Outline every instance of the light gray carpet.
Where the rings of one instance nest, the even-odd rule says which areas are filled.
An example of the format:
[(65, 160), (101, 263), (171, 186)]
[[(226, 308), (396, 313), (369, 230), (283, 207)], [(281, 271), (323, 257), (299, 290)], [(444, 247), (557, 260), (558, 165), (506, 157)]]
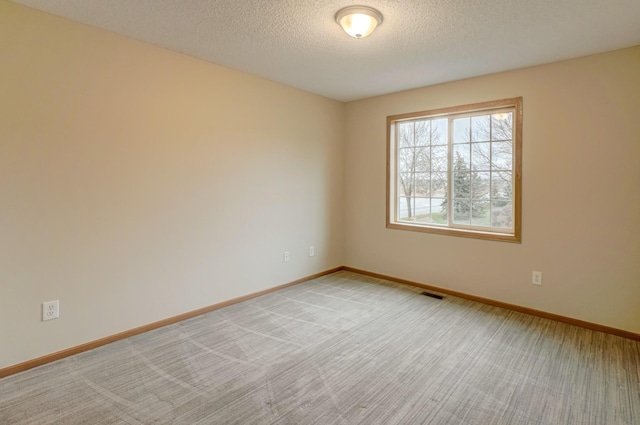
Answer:
[(419, 295), (419, 289), (343, 271), (119, 342), (0, 380), (0, 424), (410, 424), (625, 425), (640, 424), (640, 342), (600, 333), (452, 297), (439, 300)]

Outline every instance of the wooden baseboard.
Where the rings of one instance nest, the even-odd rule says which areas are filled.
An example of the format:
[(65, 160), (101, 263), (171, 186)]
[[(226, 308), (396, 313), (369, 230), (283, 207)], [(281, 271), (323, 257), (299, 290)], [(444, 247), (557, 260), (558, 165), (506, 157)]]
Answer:
[(284, 284), (280, 285), (261, 291), (205, 307), (152, 323), (119, 333), (50, 354), (14, 365), (0, 369), (0, 378), (8, 376), (49, 363), (105, 345), (114, 342), (152, 330), (185, 320), (234, 304), (239, 303), (257, 297), (291, 286), (342, 270), (342, 267), (339, 267), (321, 272)]
[(523, 313), (577, 326), (634, 340), (640, 341), (640, 334), (576, 319), (560, 315), (516, 305), (464, 293), (434, 286), (397, 278), (350, 267), (344, 266), (342, 270), (349, 271), (373, 277), (392, 281), (417, 287), (474, 301)]
[(635, 333), (555, 314), (481, 297), (447, 289), (354, 268), (346, 266), (340, 266), (278, 286), (195, 310), (93, 341), (4, 368), (0, 370), (0, 378), (11, 375), (49, 363), (133, 336), (185, 320), (231, 305), (270, 293), (275, 291), (342, 270), (405, 284), (486, 304), (569, 324), (634, 340), (640, 341), (640, 334)]

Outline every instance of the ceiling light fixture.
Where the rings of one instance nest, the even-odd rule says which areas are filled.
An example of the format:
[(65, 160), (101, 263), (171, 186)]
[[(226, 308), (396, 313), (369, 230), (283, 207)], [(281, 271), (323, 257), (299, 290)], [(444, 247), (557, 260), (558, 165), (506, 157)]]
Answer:
[(343, 28), (346, 33), (355, 38), (363, 38), (369, 35), (374, 31), (376, 27), (382, 23), (383, 17), (381, 13), (375, 9), (365, 6), (349, 6), (338, 11), (335, 16), (336, 22)]

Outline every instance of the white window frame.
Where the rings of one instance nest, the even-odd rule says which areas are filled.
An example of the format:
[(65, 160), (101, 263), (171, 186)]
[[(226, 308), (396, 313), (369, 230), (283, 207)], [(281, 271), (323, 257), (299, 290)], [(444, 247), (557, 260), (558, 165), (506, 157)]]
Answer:
[[(466, 237), (507, 242), (521, 242), (522, 165), (522, 97), (506, 99), (404, 114), (387, 116), (387, 191), (386, 224), (387, 228)], [(505, 111), (513, 112), (512, 147), (512, 229), (455, 224), (451, 218), (452, 193), (453, 155), (452, 126), (449, 125), (446, 145), (448, 162), (447, 173), (447, 192), (446, 197), (448, 205), (447, 224), (434, 224), (403, 220), (399, 216), (399, 204), (400, 196), (397, 158), (398, 154), (397, 125), (404, 122), (446, 118), (450, 121), (455, 118), (491, 114), (498, 114)]]

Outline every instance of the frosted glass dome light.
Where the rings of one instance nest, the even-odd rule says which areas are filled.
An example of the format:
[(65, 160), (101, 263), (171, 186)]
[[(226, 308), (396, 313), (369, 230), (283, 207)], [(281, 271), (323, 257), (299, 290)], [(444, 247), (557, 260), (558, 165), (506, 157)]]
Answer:
[(376, 27), (382, 23), (383, 18), (381, 13), (375, 9), (365, 6), (350, 6), (337, 11), (335, 18), (337, 23), (343, 28), (346, 33), (355, 38), (363, 38), (369, 35), (374, 31)]

